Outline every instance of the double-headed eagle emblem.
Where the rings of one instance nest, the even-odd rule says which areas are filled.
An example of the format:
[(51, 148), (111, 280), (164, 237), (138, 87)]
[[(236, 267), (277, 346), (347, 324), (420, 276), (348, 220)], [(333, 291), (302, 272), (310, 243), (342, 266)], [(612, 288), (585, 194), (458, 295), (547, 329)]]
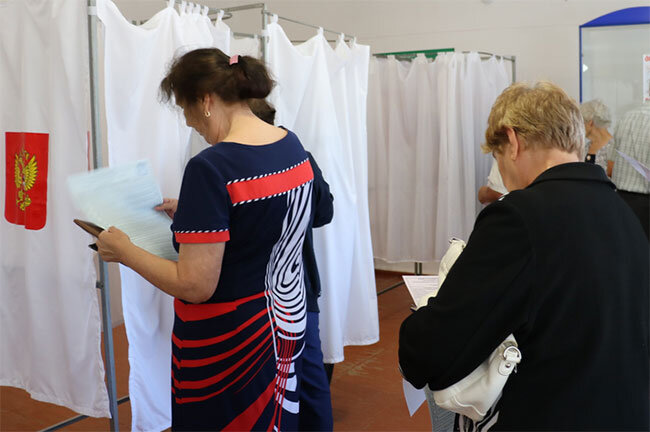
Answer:
[(16, 187), (18, 191), (16, 200), (16, 204), (23, 212), (31, 203), (31, 199), (27, 193), (35, 184), (38, 173), (38, 169), (36, 157), (35, 155), (31, 155), (23, 149), (18, 153), (15, 154), (15, 174), (14, 178)]

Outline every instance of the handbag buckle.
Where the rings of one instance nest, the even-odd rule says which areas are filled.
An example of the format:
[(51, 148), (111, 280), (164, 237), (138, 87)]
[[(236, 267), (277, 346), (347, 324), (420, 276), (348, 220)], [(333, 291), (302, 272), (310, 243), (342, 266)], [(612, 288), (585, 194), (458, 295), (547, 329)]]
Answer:
[(506, 342), (506, 348), (502, 355), (503, 359), (499, 365), (499, 373), (504, 376), (509, 375), (514, 371), (516, 374), (517, 366), (520, 362), (522, 357), (521, 353), (516, 344), (511, 342)]

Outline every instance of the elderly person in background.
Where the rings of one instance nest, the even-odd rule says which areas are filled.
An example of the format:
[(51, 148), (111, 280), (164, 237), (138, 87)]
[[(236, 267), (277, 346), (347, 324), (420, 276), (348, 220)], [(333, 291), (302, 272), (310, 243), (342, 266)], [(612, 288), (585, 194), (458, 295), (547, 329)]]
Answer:
[(610, 150), (609, 158), (612, 171), (610, 176), (617, 187), (619, 195), (630, 206), (641, 222), (648, 240), (650, 240), (650, 182), (617, 152), (620, 151), (650, 168), (650, 104), (646, 104), (640, 108), (629, 111), (621, 119), (616, 126), (614, 142)]
[(493, 153), (509, 194), (481, 211), (466, 247), (449, 272), (437, 296), (408, 317), (400, 328), (399, 361), (404, 377), (418, 388), (428, 385), (432, 390), (444, 389), (461, 380), (487, 359), (509, 334), (514, 334), (523, 357), (516, 374), (511, 374), (496, 405), (495, 430), (648, 430), (650, 405), (648, 381), (650, 377), (649, 324), (649, 252), (639, 221), (618, 195), (602, 168), (582, 162), (584, 155), (584, 124), (577, 104), (557, 86), (543, 82), (532, 86), (522, 83), (513, 84), (499, 96), (490, 113), (484, 149)]
[(487, 184), (480, 188), (478, 194), (478, 199), (481, 204), (487, 205), (497, 200), (502, 196), (507, 193), (507, 189), (506, 189), (500, 174), (496, 160), (493, 160), (491, 169), (487, 179)]
[(609, 144), (613, 137), (607, 129), (611, 124), (611, 116), (609, 108), (600, 100), (594, 99), (581, 104), (580, 109), (585, 125), (586, 138), (590, 141), (587, 144), (587, 153), (585, 159), (586, 162), (598, 164), (611, 176), (611, 167), (608, 160)]

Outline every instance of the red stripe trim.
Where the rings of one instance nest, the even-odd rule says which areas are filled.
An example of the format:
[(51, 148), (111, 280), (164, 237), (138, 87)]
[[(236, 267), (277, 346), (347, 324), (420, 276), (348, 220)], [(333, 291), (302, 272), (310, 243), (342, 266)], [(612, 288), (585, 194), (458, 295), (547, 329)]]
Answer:
[(175, 334), (172, 334), (172, 342), (179, 348), (195, 348), (208, 346), (227, 340), (231, 338), (243, 330), (262, 317), (267, 315), (268, 311), (266, 309), (259, 312), (251, 318), (246, 321), (233, 330), (218, 336), (206, 339), (186, 340), (179, 339)]
[(197, 321), (211, 318), (229, 313), (236, 310), (238, 306), (263, 297), (266, 295), (262, 292), (248, 297), (229, 302), (212, 303), (192, 304), (187, 304), (178, 299), (175, 299), (174, 304), (174, 309), (177, 316), (184, 322), (193, 321)]
[[(272, 355), (273, 357), (275, 353), (272, 351), (270, 351), (266, 358), (261, 362), (260, 361), (260, 365), (255, 373), (251, 376), (247, 382), (243, 384), (238, 392), (242, 390), (258, 375), (262, 369), (262, 368), (270, 359)], [(263, 352), (262, 355), (264, 354)]]
[(175, 397), (176, 402), (180, 404), (187, 403), (203, 401), (213, 397), (223, 392), (229, 388), (237, 383), (247, 372), (251, 370), (257, 361), (268, 351), (270, 351), (269, 355), (266, 358), (263, 363), (267, 361), (274, 353), (271, 349), (273, 345), (269, 343), (267, 347), (260, 355), (257, 359), (240, 374), (237, 378), (227, 385), (215, 392), (206, 395), (193, 397)]
[(229, 241), (230, 237), (229, 230), (216, 232), (190, 233), (186, 233), (174, 232), (176, 242), (181, 243), (214, 243), (225, 242)]
[(267, 320), (266, 324), (259, 329), (252, 335), (244, 341), (235, 347), (227, 351), (214, 356), (201, 359), (183, 359), (179, 361), (180, 368), (187, 367), (199, 367), (208, 365), (230, 357), (239, 352), (256, 339), (270, 327), (271, 323)]
[(175, 386), (180, 389), (197, 389), (204, 388), (217, 383), (228, 376), (251, 358), (256, 353), (261, 350), (271, 338), (272, 334), (270, 332), (263, 341), (254, 348), (244, 357), (227, 369), (209, 378), (193, 381), (180, 381), (174, 380)]
[(265, 391), (260, 395), (256, 401), (251, 404), (248, 408), (229, 423), (223, 430), (226, 431), (249, 431), (253, 429), (261, 414), (270, 401), (273, 395), (276, 382), (276, 380), (272, 380)]
[(313, 173), (312, 168), (308, 160), (301, 164), (285, 172), (271, 175), (261, 178), (233, 183), (226, 186), (233, 204), (259, 199), (286, 192), (304, 184), (313, 179)]

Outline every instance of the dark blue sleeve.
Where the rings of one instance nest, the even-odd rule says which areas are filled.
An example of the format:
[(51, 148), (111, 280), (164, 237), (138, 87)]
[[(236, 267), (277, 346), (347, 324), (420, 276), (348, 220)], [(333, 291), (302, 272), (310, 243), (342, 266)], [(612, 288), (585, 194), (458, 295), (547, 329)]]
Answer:
[(213, 164), (197, 155), (189, 161), (185, 170), (181, 188), (177, 210), (175, 214), (172, 229), (177, 243), (215, 243), (228, 241), (230, 237), (229, 230), (229, 219), (231, 203), (224, 179)]
[(313, 222), (312, 227), (316, 228), (321, 227), (331, 222), (334, 213), (333, 202), (334, 198), (329, 189), (329, 185), (323, 177), (322, 172), (316, 162), (311, 153), (307, 152), (314, 175), (313, 193), (312, 200), (312, 206)]

